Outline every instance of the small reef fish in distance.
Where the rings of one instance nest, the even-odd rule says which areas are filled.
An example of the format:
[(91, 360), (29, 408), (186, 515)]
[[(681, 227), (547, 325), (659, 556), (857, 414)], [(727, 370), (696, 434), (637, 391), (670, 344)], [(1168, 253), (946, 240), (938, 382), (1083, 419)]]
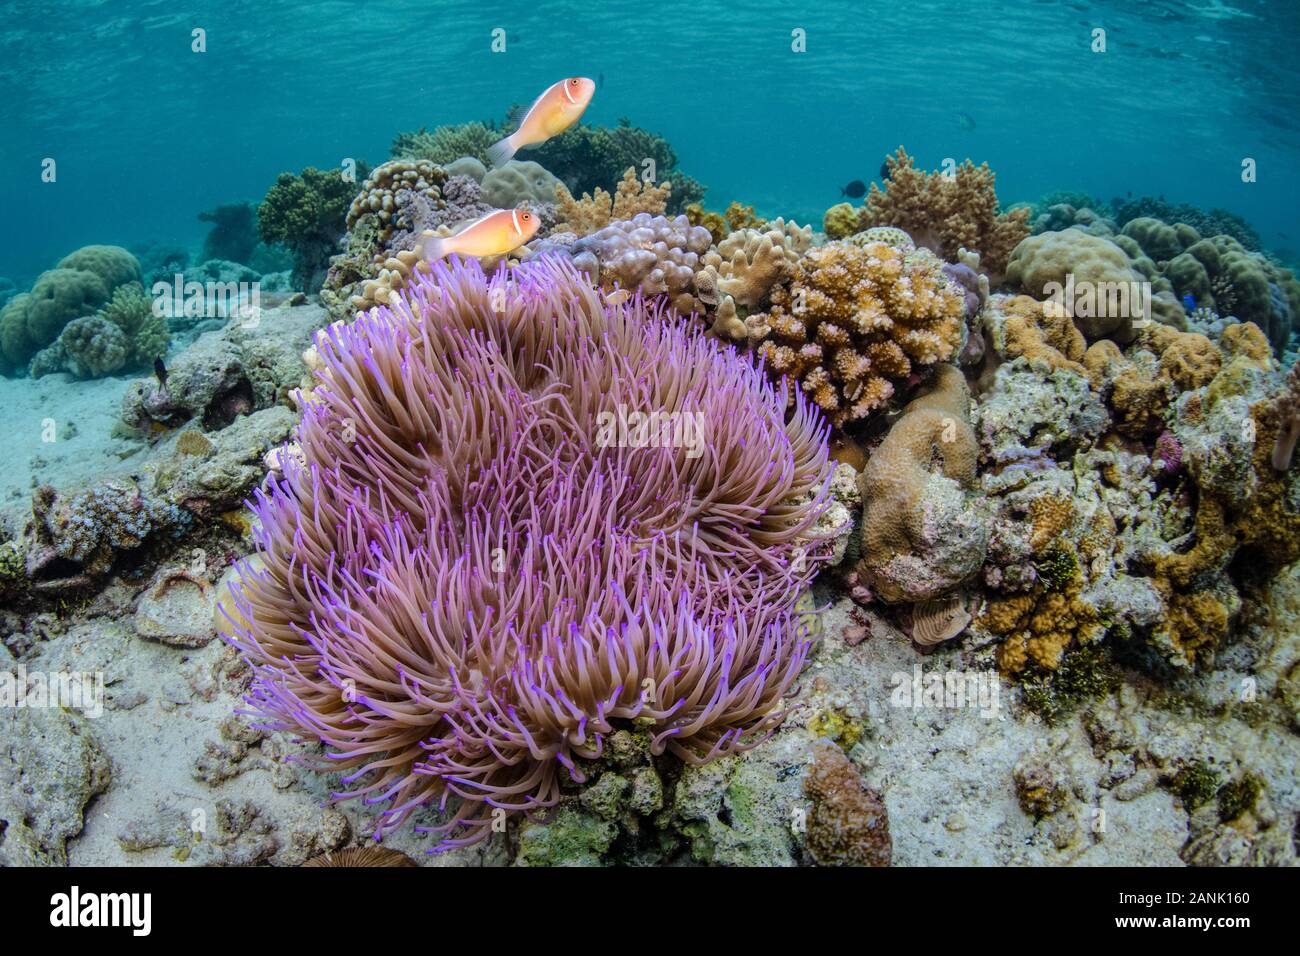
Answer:
[(888, 161), (886, 160), (882, 162), (879, 173), (880, 178), (882, 181), (886, 181), (890, 180), (890, 169)]
[(958, 112), (957, 115), (959, 125), (964, 129), (968, 130), (972, 130), (976, 128), (975, 120), (968, 113), (962, 112)]
[(487, 150), (487, 157), (495, 168), (509, 161), (519, 149), (544, 142), (572, 126), (581, 116), (590, 102), (596, 87), (594, 80), (582, 77), (571, 77), (554, 84), (541, 94), (530, 108), (516, 131)]
[(423, 258), (430, 261), (440, 259), (452, 253), (470, 257), (483, 257), (504, 254), (528, 242), (538, 230), (540, 222), (535, 214), (526, 209), (496, 210), (475, 221), (456, 234), (445, 237), (431, 236), (424, 239), (420, 247)]
[(866, 192), (866, 184), (860, 180), (855, 180), (841, 188), (841, 195), (854, 199), (861, 198)]

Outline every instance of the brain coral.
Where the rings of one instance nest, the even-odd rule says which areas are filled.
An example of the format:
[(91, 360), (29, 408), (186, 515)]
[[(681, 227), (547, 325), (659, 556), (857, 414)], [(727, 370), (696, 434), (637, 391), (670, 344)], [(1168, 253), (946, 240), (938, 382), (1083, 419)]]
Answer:
[(382, 834), (427, 804), (445, 811), (441, 845), (473, 842), (490, 832), (494, 808), (533, 814), (557, 803), (562, 781), (584, 781), (583, 761), (600, 755), (614, 730), (633, 720), (653, 733), (653, 750), (696, 763), (753, 745), (781, 720), (780, 701), (801, 668), (806, 649), (794, 604), (830, 548), (810, 531), (824, 509), (830, 474), (823, 424), (801, 401), (792, 414), (756, 366), (637, 300), (609, 308), (568, 263), (550, 257), (485, 279), (476, 263), (437, 263), (392, 302), (317, 336), (320, 370), (296, 436), (299, 449), (256, 502), (260, 559), (243, 569), (227, 631), (255, 670), (250, 701), (272, 724), (325, 743), (330, 755), (320, 765), (346, 771), (352, 794), (386, 806), (377, 825)]
[(891, 176), (883, 192), (873, 182), (865, 205), (856, 211), (845, 203), (828, 210), (824, 226), (831, 238), (841, 238), (872, 226), (895, 226), (907, 232), (918, 244), (926, 246), (948, 260), (955, 261), (960, 248), (979, 252), (984, 268), (991, 274), (1000, 277), (1012, 250), (1029, 232), (1027, 207), (999, 215), (994, 174), (985, 163), (978, 167), (966, 159), (951, 176), (944, 172), (926, 173), (915, 168), (913, 159), (900, 147), (895, 155), (887, 159)]
[(513, 208), (526, 203), (530, 205), (547, 205), (555, 203), (557, 186), (561, 185), (558, 179), (536, 162), (530, 161), (511, 160), (505, 164), (486, 173), (481, 182), (482, 198), (495, 208)]
[(886, 601), (927, 601), (952, 591), (977, 572), (984, 560), (990, 531), (986, 518), (973, 506), (968, 492), (975, 486), (979, 448), (969, 420), (969, 393), (962, 374), (954, 365), (940, 365), (933, 390), (910, 403), (874, 452), (858, 480), (864, 506), (861, 559), (857, 570), (876, 594)]
[(748, 323), (751, 336), (762, 341), (759, 349), (772, 371), (805, 392), (838, 425), (860, 419), (889, 400), (896, 383), (906, 379), (915, 369), (952, 358), (961, 343), (965, 305), (963, 292), (944, 274), (941, 262), (926, 249), (906, 251), (881, 243), (857, 245), (839, 242), (812, 249), (796, 264), (791, 284), (773, 289), (771, 311), (750, 316)]

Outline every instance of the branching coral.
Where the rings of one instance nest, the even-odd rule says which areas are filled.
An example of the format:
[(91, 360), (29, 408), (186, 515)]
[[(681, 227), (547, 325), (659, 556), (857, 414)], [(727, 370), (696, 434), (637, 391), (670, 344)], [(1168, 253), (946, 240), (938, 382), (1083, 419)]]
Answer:
[(392, 143), (391, 156), (395, 159), (424, 160), (443, 165), (462, 157), (472, 157), (483, 163), (487, 163), (487, 149), (502, 137), (502, 131), (480, 122), (469, 122), (464, 124), (438, 126), (431, 132), (422, 128), (418, 131), (399, 134)]
[(722, 214), (706, 210), (700, 203), (690, 203), (683, 211), (692, 225), (702, 226), (710, 231), (716, 243), (722, 242), (729, 233), (744, 229), (759, 229), (765, 221), (756, 215), (752, 206), (744, 206), (734, 200)]
[(908, 252), (878, 242), (865, 245), (834, 243), (808, 251), (796, 264), (791, 284), (773, 289), (771, 311), (750, 316), (746, 324), (772, 372), (787, 379), (788, 391), (802, 390), (839, 426), (862, 418), (891, 398), (896, 384), (920, 368), (950, 359), (961, 345), (965, 296), (942, 270), (942, 263), (924, 248)]
[(580, 124), (527, 151), (526, 155), (542, 165), (560, 179), (573, 194), (591, 193), (617, 181), (628, 167), (633, 167), (640, 173), (653, 163), (654, 180), (673, 186), (668, 212), (673, 215), (683, 212), (689, 204), (700, 202), (705, 191), (702, 185), (676, 168), (677, 158), (673, 149), (661, 136), (631, 125), (627, 119), (621, 119), (615, 128)]
[(695, 763), (749, 747), (780, 722), (780, 700), (799, 672), (807, 646), (799, 634), (795, 601), (830, 549), (811, 532), (824, 507), (830, 472), (823, 424), (802, 401), (791, 414), (757, 367), (636, 299), (611, 308), (567, 263), (550, 258), (485, 278), (476, 263), (437, 263), (392, 302), (317, 336), (320, 371), (296, 434), (302, 465), (291, 456), (255, 504), (262, 566), (244, 569), (227, 631), (255, 670), (250, 702), (273, 724), (326, 743), (329, 767), (346, 771), (352, 794), (386, 806), (377, 826), (382, 834), (427, 804), (444, 808), (443, 847), (487, 836), (495, 808), (534, 814), (557, 803), (562, 778), (582, 782), (581, 759), (599, 757), (614, 729), (632, 720), (653, 731), (653, 748)]
[[(281, 173), (257, 209), (258, 231), (263, 243), (282, 243), (294, 256), (294, 280), (300, 290), (314, 292), (319, 288), (330, 259), (346, 229), (346, 219), (352, 200), (361, 189), (356, 183), (345, 178), (339, 170), (322, 171), (309, 166), (299, 174)], [(362, 163), (357, 171), (364, 176), (368, 170)]]
[(744, 228), (731, 233), (702, 258), (702, 269), (694, 276), (697, 295), (707, 305), (716, 307), (713, 331), (720, 336), (738, 340), (746, 338), (748, 334), (744, 321), (745, 316), (765, 302), (774, 288), (791, 277), (794, 265), (811, 244), (811, 226), (802, 228), (778, 218), (761, 230)]
[(579, 236), (584, 236), (603, 228), (613, 221), (630, 219), (638, 213), (646, 213), (653, 216), (664, 214), (671, 189), (669, 182), (659, 186), (639, 181), (633, 168), (628, 168), (617, 185), (613, 196), (597, 186), (593, 194), (584, 193), (581, 199), (575, 199), (561, 183), (554, 188), (558, 222), (554, 228), (554, 232), (571, 232)]
[(856, 211), (844, 203), (828, 212), (824, 226), (829, 236), (840, 238), (873, 226), (896, 226), (906, 231), (916, 242), (953, 261), (961, 248), (979, 252), (983, 267), (1000, 278), (1013, 248), (1029, 234), (1027, 209), (1018, 209), (999, 215), (994, 174), (985, 163), (978, 167), (967, 159), (950, 175), (944, 172), (926, 173), (915, 168), (913, 159), (901, 146), (895, 155), (888, 158), (890, 178), (884, 191), (873, 183), (865, 205)]

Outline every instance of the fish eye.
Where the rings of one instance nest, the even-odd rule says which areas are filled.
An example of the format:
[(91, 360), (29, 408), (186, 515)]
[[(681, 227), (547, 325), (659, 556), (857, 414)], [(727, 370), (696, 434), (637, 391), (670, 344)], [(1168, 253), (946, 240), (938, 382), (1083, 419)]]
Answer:
[(525, 211), (521, 216), (522, 221), (526, 222), (531, 220), (531, 215)]
[(578, 84), (578, 80), (575, 78), (571, 78), (569, 81), (570, 85), (576, 87)]

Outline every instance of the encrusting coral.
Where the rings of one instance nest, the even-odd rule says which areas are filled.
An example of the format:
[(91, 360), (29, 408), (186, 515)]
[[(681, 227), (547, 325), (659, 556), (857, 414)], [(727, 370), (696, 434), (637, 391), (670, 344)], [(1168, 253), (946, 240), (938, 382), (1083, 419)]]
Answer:
[(327, 745), (323, 768), (346, 771), (352, 794), (385, 805), (377, 830), (388, 832), (424, 805), (442, 809), (441, 846), (474, 842), (490, 833), (496, 808), (536, 816), (559, 800), (561, 779), (582, 783), (580, 760), (599, 757), (612, 732), (632, 721), (652, 734), (652, 750), (696, 763), (753, 746), (782, 719), (781, 699), (797, 676), (808, 648), (794, 605), (830, 549), (812, 530), (825, 506), (831, 473), (824, 422), (801, 400), (792, 411), (755, 365), (715, 345), (697, 326), (668, 318), (639, 298), (611, 306), (563, 260), (549, 258), (485, 276), (476, 263), (436, 263), (390, 303), (317, 335), (317, 383), (303, 398), (296, 447), (254, 505), (260, 561), (243, 569), (225, 631), (254, 669), (250, 701), (270, 723)]
[(1274, 444), (1271, 460), (1274, 469), (1280, 472), (1285, 472), (1290, 468), (1297, 442), (1300, 438), (1300, 360), (1291, 369), (1288, 375), (1286, 386), (1275, 401), (1275, 412), (1278, 423), (1278, 432)]
[(857, 210), (845, 202), (828, 210), (823, 226), (831, 238), (843, 238), (873, 226), (894, 226), (906, 231), (918, 245), (926, 246), (946, 260), (956, 260), (959, 248), (979, 252), (983, 267), (993, 276), (1000, 277), (1015, 246), (1029, 234), (1027, 209), (1017, 209), (1001, 214), (995, 191), (995, 175), (985, 163), (977, 168), (968, 158), (950, 175), (944, 172), (926, 173), (915, 168), (913, 158), (900, 146), (896, 154), (887, 158), (889, 180), (883, 191), (873, 182), (865, 204)]
[(791, 282), (771, 290), (771, 310), (749, 316), (748, 331), (773, 374), (786, 378), (788, 394), (803, 391), (839, 426), (859, 419), (883, 405), (893, 395), (895, 386), (913, 373), (955, 356), (963, 338), (965, 298), (958, 286), (944, 273), (941, 262), (926, 249), (901, 249), (879, 242), (862, 245), (838, 242), (809, 250), (794, 267)]
[(638, 213), (645, 213), (656, 216), (664, 213), (671, 190), (670, 182), (659, 186), (639, 180), (634, 169), (629, 167), (616, 187), (613, 196), (597, 186), (593, 194), (584, 193), (581, 199), (575, 199), (561, 183), (555, 187), (555, 202), (557, 206), (557, 223), (553, 228), (555, 232), (571, 232), (578, 236), (585, 236), (606, 226), (613, 221), (630, 219)]
[(932, 390), (911, 402), (871, 456), (857, 482), (864, 505), (861, 558), (856, 570), (875, 595), (889, 602), (922, 602), (948, 594), (975, 574), (983, 563), (990, 527), (974, 503), (979, 449), (969, 418), (969, 393), (963, 375), (954, 365), (939, 365)]
[(887, 809), (881, 796), (867, 786), (854, 766), (839, 747), (830, 742), (820, 741), (814, 746), (814, 759), (804, 779), (804, 791), (812, 803), (807, 822), (807, 847), (815, 862), (823, 866), (888, 866), (893, 856)]

